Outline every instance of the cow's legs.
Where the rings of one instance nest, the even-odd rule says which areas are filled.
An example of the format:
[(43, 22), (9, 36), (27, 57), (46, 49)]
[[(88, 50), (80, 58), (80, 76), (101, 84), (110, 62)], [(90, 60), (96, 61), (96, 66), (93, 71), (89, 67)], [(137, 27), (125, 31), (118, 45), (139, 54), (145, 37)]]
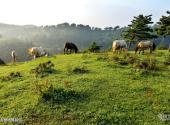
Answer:
[(142, 50), (139, 50), (139, 55), (141, 51)]
[(70, 48), (69, 54), (71, 54), (71, 50), (72, 51)]
[(36, 59), (36, 55), (33, 55), (33, 59), (35, 60)]
[(66, 49), (66, 53), (68, 56), (69, 52), (69, 49)]
[(152, 52), (152, 47), (150, 47), (150, 55)]

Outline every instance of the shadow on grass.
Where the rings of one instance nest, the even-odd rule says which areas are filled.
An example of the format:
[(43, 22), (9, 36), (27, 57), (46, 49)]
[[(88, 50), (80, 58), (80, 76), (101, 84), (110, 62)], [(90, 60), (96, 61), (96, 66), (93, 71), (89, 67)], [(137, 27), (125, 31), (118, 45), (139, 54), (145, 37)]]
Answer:
[(66, 90), (62, 88), (56, 89), (50, 88), (49, 90), (43, 93), (42, 98), (43, 102), (49, 102), (53, 104), (64, 104), (68, 102), (73, 101), (80, 102), (85, 100), (86, 98), (87, 100), (88, 95), (85, 93), (81, 92), (77, 92), (73, 90)]

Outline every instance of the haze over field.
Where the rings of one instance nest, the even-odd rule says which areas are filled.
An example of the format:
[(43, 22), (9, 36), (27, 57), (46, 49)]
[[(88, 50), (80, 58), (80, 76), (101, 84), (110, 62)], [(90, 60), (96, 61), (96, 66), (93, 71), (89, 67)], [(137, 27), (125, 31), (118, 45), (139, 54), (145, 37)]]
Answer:
[(136, 16), (140, 14), (153, 14), (153, 18), (154, 22), (157, 22), (160, 16), (164, 14), (170, 7), (170, 1), (168, 0), (112, 0), (14, 0), (1, 0), (0, 9), (0, 22), (4, 23), (22, 25), (32, 24), (37, 25), (53, 25), (65, 22), (80, 24), (88, 24), (92, 26), (102, 27), (103, 28), (107, 26), (114, 26), (118, 25), (123, 26), (127, 26), (130, 22), (133, 16)]

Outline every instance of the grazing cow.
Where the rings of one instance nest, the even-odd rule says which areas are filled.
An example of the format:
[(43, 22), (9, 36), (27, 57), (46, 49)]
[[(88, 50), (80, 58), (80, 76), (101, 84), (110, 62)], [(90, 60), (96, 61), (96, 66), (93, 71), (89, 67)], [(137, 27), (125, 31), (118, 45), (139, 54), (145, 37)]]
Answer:
[(28, 49), (28, 53), (32, 56), (33, 59), (37, 59), (35, 58), (45, 56), (47, 55), (47, 52), (41, 47), (33, 47)]
[(12, 50), (11, 55), (13, 64), (14, 63), (16, 62), (16, 54), (15, 50)]
[(156, 48), (156, 44), (152, 41), (147, 40), (143, 41), (140, 41), (137, 45), (135, 49), (135, 55), (139, 49), (139, 55), (142, 50), (144, 55), (144, 52), (145, 49), (150, 49), (150, 53), (152, 53), (152, 50), (153, 52)]
[(78, 48), (77, 47), (74, 43), (68, 42), (66, 42), (64, 46), (64, 54), (71, 54), (73, 50), (74, 53), (77, 53), (78, 52)]
[(116, 52), (117, 53), (122, 51), (123, 49), (124, 53), (126, 49), (127, 51), (127, 44), (125, 40), (115, 40), (114, 42), (113, 40), (112, 48), (113, 52)]

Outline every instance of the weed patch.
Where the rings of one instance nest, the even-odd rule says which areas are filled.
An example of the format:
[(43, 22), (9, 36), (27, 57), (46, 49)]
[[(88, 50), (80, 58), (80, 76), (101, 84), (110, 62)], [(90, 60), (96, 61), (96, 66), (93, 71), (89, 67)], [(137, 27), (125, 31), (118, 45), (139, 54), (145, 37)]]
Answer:
[(73, 67), (68, 66), (67, 68), (67, 72), (73, 74), (71, 73), (78, 74), (82, 74), (90, 72), (89, 71), (85, 66), (81, 66)]
[(62, 88), (57, 89), (49, 88), (48, 91), (44, 92), (42, 96), (43, 101), (46, 102), (50, 102), (54, 104), (63, 104), (68, 102), (72, 100), (72, 101), (76, 101), (79, 102), (83, 100), (87, 97), (87, 95), (83, 93), (77, 92), (73, 90), (66, 90)]
[(157, 64), (157, 60), (155, 59), (150, 58), (148, 59), (149, 58), (142, 60), (138, 61), (134, 64), (134, 68), (136, 69), (140, 69), (151, 70), (158, 70), (159, 68)]
[(31, 70), (31, 73), (34, 73), (36, 77), (44, 77), (55, 72), (54, 68), (53, 70), (54, 64), (50, 61), (48, 61), (44, 63), (41, 63), (35, 68)]
[(9, 75), (5, 76), (4, 76), (0, 78), (2, 82), (10, 81), (18, 78), (22, 77), (21, 73), (19, 72), (11, 72)]

